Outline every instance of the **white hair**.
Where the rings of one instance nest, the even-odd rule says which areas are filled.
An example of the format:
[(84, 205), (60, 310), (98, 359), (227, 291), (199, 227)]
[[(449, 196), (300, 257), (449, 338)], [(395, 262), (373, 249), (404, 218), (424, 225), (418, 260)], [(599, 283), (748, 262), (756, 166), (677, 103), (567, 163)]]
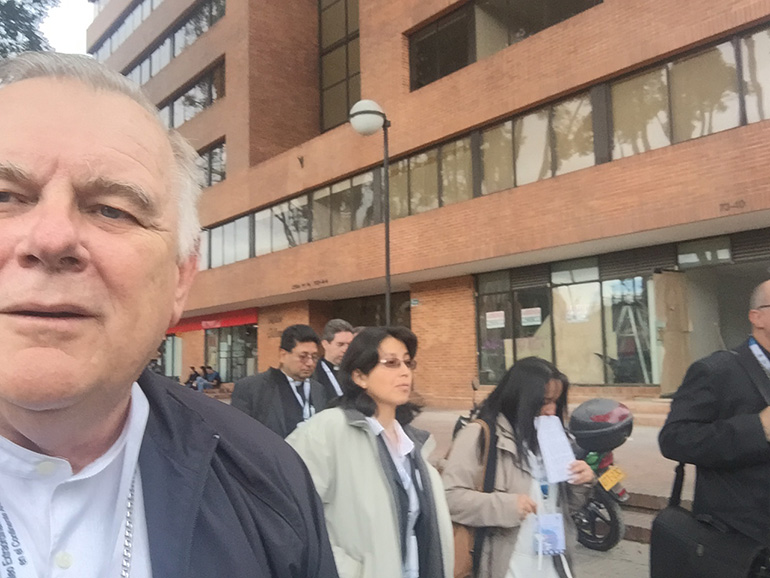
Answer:
[[(27, 52), (14, 57), (0, 61), (0, 88), (26, 79), (43, 78), (74, 79), (93, 89), (113, 92), (125, 95), (149, 112), (162, 128), (166, 130), (158, 114), (158, 110), (137, 85), (122, 75), (99, 63), (90, 56), (49, 52)], [(202, 186), (201, 170), (197, 164), (198, 154), (185, 138), (173, 129), (168, 129), (167, 134), (175, 161), (174, 184), (178, 207), (177, 256), (179, 263), (198, 251), (200, 228), (197, 206)]]

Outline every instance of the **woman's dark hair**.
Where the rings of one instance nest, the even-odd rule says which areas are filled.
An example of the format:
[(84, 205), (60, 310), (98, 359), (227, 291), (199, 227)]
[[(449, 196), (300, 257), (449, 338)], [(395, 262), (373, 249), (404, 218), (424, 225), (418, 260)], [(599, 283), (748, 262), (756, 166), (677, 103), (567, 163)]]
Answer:
[[(380, 360), (379, 347), (382, 341), (389, 337), (393, 337), (405, 345), (410, 358), (414, 359), (417, 349), (417, 338), (414, 333), (405, 327), (367, 327), (357, 334), (351, 342), (340, 364), (338, 379), (343, 394), (334, 405), (344, 408), (356, 409), (368, 417), (374, 416), (377, 408), (376, 402), (370, 397), (366, 391), (354, 382), (352, 375), (357, 370), (366, 376), (376, 367)], [(396, 418), (402, 425), (406, 425), (414, 419), (421, 409), (418, 405), (408, 402), (396, 408)]]
[(546, 384), (554, 378), (563, 384), (562, 391), (556, 402), (556, 414), (562, 422), (564, 421), (569, 383), (568, 378), (551, 363), (539, 357), (528, 357), (516, 362), (505, 374), (498, 385), (484, 402), (479, 411), (479, 418), (493, 424), (501, 412), (511, 424), (517, 449), (517, 460), (520, 466), (526, 455), (527, 448), (535, 452), (538, 448), (534, 420), (540, 413), (546, 395)]

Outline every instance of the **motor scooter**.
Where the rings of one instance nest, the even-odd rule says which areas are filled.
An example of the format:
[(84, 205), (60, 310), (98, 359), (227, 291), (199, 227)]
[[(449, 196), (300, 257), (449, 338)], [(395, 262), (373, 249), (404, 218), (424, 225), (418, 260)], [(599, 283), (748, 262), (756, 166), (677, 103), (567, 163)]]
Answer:
[(619, 543), (625, 533), (620, 504), (628, 500), (629, 496), (621, 482), (626, 474), (614, 464), (613, 450), (622, 445), (631, 434), (633, 427), (633, 417), (629, 409), (624, 404), (610, 399), (596, 398), (584, 402), (573, 411), (570, 419), (569, 428), (578, 446), (575, 453), (577, 458), (586, 461), (597, 475), (598, 480), (584, 506), (572, 514), (578, 533), (578, 541), (589, 549), (607, 551)]

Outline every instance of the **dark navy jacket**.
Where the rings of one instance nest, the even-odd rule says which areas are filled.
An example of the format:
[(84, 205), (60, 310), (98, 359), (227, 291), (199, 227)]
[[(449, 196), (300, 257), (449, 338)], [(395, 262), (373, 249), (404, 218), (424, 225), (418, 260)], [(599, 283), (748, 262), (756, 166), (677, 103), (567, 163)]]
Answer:
[(153, 575), (160, 578), (226, 577), (231, 578), (338, 578), (326, 530), (322, 506), (306, 468), (298, 456), (282, 439), (248, 416), (220, 402), (181, 386), (146, 370), (137, 381), (149, 401), (150, 412), (139, 458)]

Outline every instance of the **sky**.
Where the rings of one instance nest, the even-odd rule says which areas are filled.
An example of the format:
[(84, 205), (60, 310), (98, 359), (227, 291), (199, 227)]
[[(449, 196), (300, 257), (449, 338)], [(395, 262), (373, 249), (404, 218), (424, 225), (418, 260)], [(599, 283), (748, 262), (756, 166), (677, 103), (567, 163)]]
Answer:
[(48, 16), (41, 26), (41, 30), (56, 51), (68, 53), (86, 53), (86, 30), (94, 18), (94, 6), (86, 0), (60, 0), (60, 5), (49, 12)]

